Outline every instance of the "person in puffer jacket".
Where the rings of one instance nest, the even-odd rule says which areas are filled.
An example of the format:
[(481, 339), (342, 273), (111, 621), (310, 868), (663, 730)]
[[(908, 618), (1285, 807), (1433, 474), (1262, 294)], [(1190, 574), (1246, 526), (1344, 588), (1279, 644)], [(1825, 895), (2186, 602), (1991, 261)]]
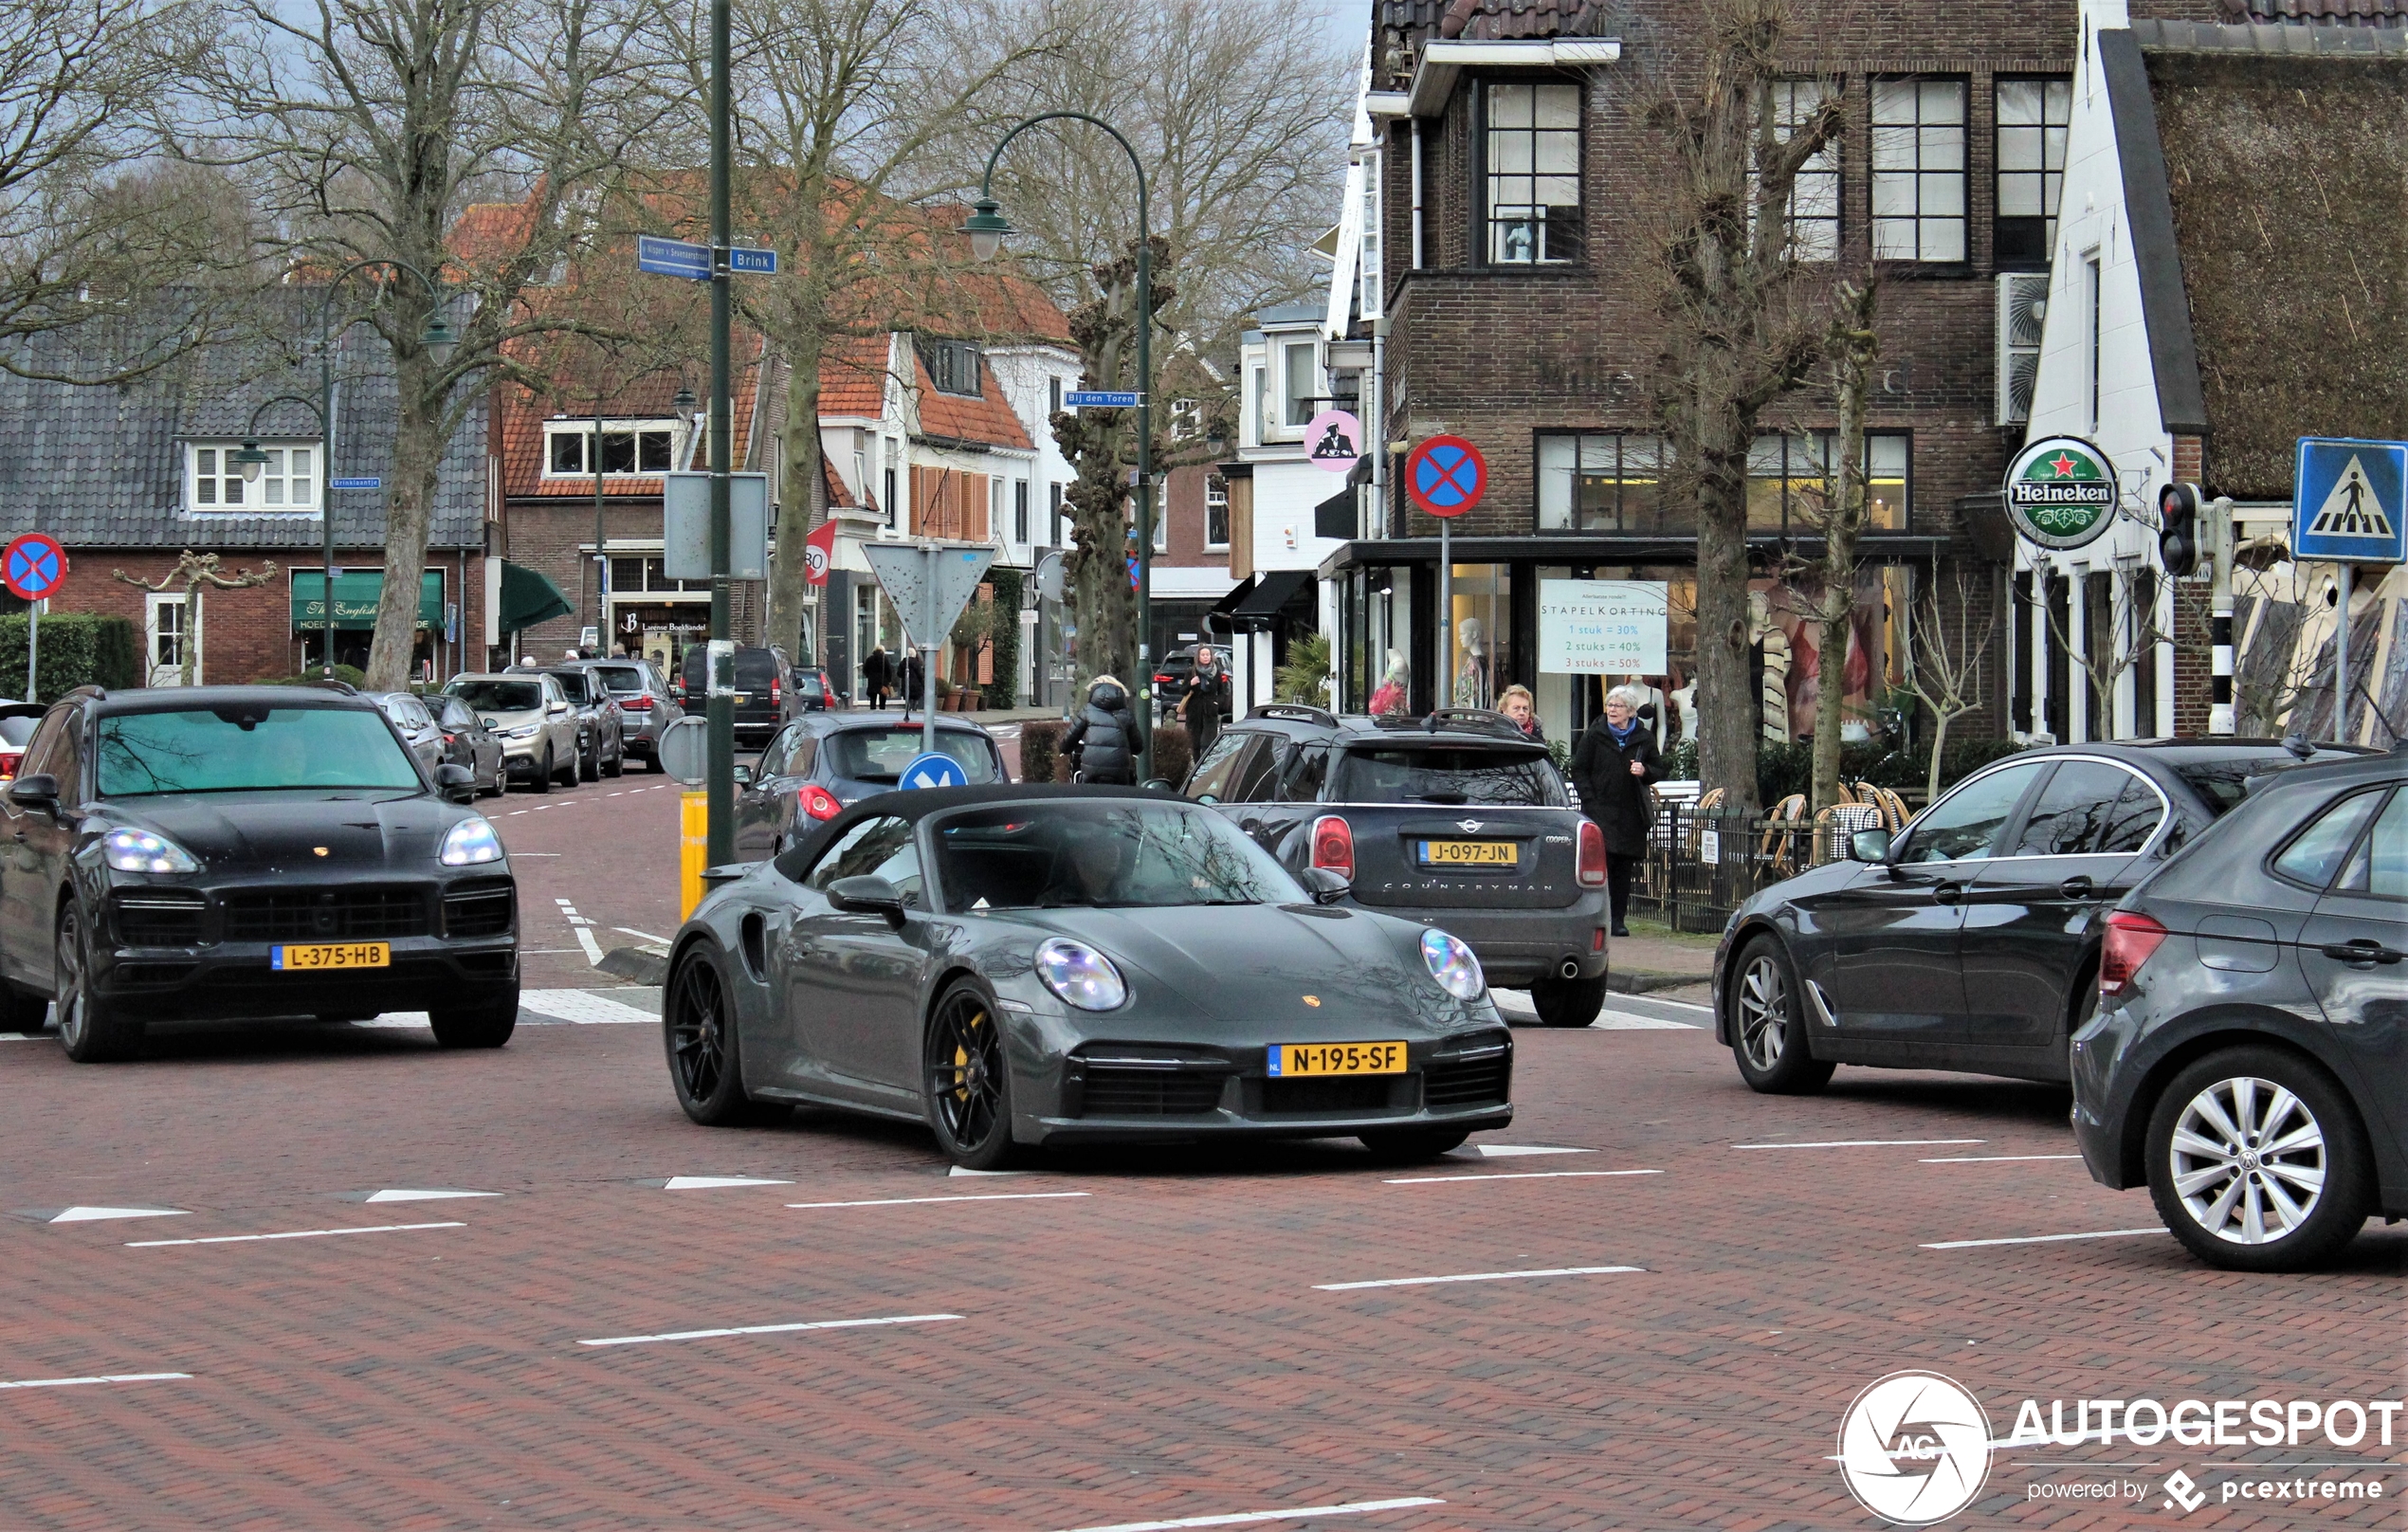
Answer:
[(1134, 786), (1137, 758), (1136, 728), (1125, 687), (1115, 678), (1106, 674), (1092, 681), (1083, 711), (1064, 739), (1061, 748), (1074, 765), (1073, 781), (1090, 784)]

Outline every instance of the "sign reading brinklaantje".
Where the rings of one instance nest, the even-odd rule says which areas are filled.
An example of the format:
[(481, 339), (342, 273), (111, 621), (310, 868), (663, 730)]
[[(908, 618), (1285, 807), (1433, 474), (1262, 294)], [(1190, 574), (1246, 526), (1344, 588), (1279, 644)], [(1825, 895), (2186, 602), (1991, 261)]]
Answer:
[(2120, 501), (2119, 483), (2111, 461), (2095, 444), (2071, 436), (2051, 436), (2027, 445), (2010, 463), (2003, 488), (2006, 514), (2019, 536), (2041, 548), (2060, 550), (2079, 549), (2099, 538), (2112, 525)]

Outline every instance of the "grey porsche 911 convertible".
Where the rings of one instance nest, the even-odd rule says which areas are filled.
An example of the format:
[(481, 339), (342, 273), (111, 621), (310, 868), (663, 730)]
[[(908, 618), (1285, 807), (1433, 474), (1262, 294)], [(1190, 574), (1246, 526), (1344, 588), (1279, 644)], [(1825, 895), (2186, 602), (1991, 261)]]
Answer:
[(1039, 1145), (1229, 1137), (1357, 1138), (1383, 1158), (1424, 1158), (1510, 1122), (1511, 1042), (1470, 949), (1443, 930), (1334, 903), (1346, 884), (1325, 869), (1294, 876), (1213, 810), (1156, 793), (1089, 787), (997, 786), (891, 793), (852, 806), (771, 862), (724, 869), (676, 939), (664, 997), (666, 1063), (682, 1107), (706, 1126), (757, 1121), (799, 1102), (926, 1122), (958, 1165), (991, 1170)]

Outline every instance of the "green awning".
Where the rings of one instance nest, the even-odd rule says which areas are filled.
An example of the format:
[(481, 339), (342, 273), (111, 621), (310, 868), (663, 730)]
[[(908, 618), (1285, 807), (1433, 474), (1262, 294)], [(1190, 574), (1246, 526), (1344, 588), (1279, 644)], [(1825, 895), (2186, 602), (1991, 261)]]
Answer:
[[(335, 622), (337, 629), (369, 629), (374, 628), (384, 579), (382, 570), (353, 570), (337, 574), (335, 581)], [(296, 629), (321, 629), (325, 622), (325, 580), (322, 571), (295, 571), (292, 575), (291, 603), (292, 624)], [(440, 569), (423, 572), (417, 627), (440, 630), (445, 625), (445, 582)]]
[(573, 615), (575, 611), (554, 581), (539, 572), (506, 561), (502, 563), (500, 598), (500, 629), (505, 633), (515, 633), (553, 618)]

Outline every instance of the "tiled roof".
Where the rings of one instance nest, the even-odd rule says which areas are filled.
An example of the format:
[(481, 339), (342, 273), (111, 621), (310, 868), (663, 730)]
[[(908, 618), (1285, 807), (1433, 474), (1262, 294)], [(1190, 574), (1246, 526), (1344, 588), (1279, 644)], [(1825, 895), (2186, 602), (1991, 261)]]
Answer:
[[(593, 476), (545, 478), (543, 424), (550, 419), (592, 420), (592, 395), (579, 398), (579, 383), (574, 372), (564, 372), (555, 392), (540, 397), (517, 387), (496, 391), (496, 407), (501, 412), (502, 482), (504, 495), (511, 498), (593, 498)], [(747, 445), (757, 395), (759, 336), (739, 328), (731, 339), (737, 364), (732, 372), (733, 467), (739, 471), (747, 469)], [(659, 420), (674, 416), (673, 397), (685, 381), (675, 372), (648, 374), (610, 392), (603, 405), (605, 421)], [(639, 477), (606, 474), (605, 493), (613, 497), (658, 497), (664, 489), (658, 475)], [(698, 465), (708, 448), (699, 445), (694, 450)], [(698, 412), (695, 423), (699, 432), (702, 416)]]
[(1438, 30), (1440, 37), (1482, 41), (1542, 39), (1589, 35), (1598, 9), (1592, 0), (1451, 0), (1440, 21)]
[(1033, 447), (1023, 427), (1005, 400), (993, 367), (981, 367), (982, 395), (979, 399), (938, 392), (923, 362), (915, 355), (921, 435), (1027, 450)]
[[(78, 387), (0, 373), (0, 482), (10, 486), (6, 523), (14, 530), (46, 530), (71, 547), (307, 548), (319, 545), (322, 533), (315, 515), (192, 515), (185, 512), (182, 443), (194, 439), (240, 440), (257, 406), (285, 394), (317, 400), (319, 371), (296, 343), (316, 334), (318, 291), (290, 286), (262, 298), (254, 334), (206, 345), (145, 378), (121, 387)], [(398, 395), (380, 342), (362, 325), (348, 332), (339, 355), (332, 477), (390, 476)], [(484, 407), (471, 407), (439, 464), (432, 544), (443, 549), (483, 546)], [(332, 491), (337, 540), (345, 547), (375, 547), (386, 541), (384, 492)], [(30, 367), (63, 371), (76, 365), (78, 340), (54, 332), (15, 342)], [(313, 410), (290, 403), (274, 406), (259, 422), (263, 439), (317, 435)], [(160, 319), (174, 323), (174, 311), (162, 306)]]
[(832, 342), (822, 356), (818, 412), (824, 418), (879, 418), (884, 412), (885, 385), (889, 374), (893, 337), (889, 332), (864, 337), (845, 337)]
[(827, 456), (823, 452), (822, 468), (828, 507), (831, 510), (856, 508), (856, 503), (844, 481)]
[(2224, 0), (2224, 10), (2236, 21), (2251, 21), (2389, 27), (2408, 26), (2408, 0)]
[(471, 205), (455, 224), (448, 243), (455, 257), (472, 264), (493, 264), (516, 251), (526, 236), (530, 219), (534, 216), (534, 198), (518, 203), (490, 203)]

